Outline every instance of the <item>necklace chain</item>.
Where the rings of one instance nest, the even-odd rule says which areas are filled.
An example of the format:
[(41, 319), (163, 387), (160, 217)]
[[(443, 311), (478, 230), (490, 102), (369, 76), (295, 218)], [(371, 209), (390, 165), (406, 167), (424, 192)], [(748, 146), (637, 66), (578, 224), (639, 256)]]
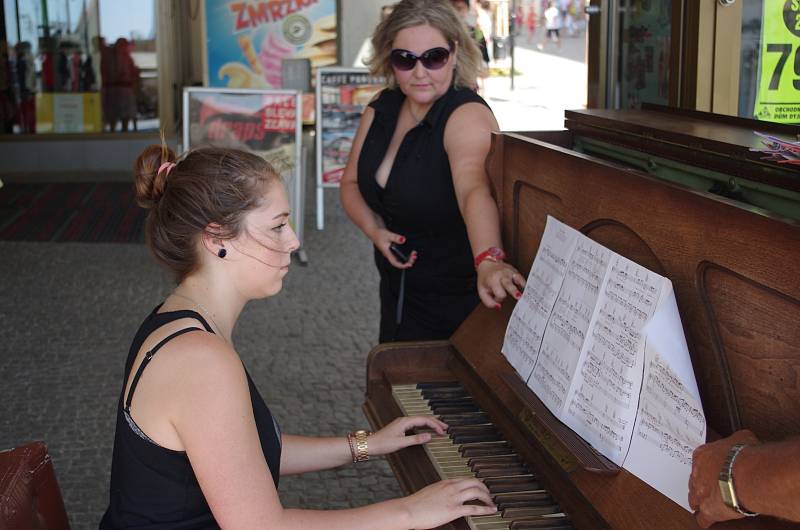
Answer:
[(189, 297), (177, 292), (178, 291), (173, 291), (173, 295), (186, 300), (192, 303), (200, 309), (209, 319), (216, 329), (221, 332), (219, 325), (215, 321), (208, 310), (201, 304), (193, 299)]

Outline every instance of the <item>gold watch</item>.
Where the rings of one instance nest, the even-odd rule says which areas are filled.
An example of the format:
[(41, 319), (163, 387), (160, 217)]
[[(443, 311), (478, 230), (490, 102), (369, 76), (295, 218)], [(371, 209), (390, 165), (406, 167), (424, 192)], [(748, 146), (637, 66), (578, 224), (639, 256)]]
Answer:
[(733, 466), (737, 456), (746, 445), (740, 443), (732, 446), (723, 465), (719, 475), (719, 486), (723, 501), (725, 504), (744, 516), (751, 517), (759, 515), (758, 513), (747, 511), (740, 503), (735, 491), (733, 473)]
[(363, 430), (357, 430), (354, 434), (356, 449), (356, 462), (361, 462), (369, 460), (368, 445), (367, 437), (371, 434), (367, 431)]

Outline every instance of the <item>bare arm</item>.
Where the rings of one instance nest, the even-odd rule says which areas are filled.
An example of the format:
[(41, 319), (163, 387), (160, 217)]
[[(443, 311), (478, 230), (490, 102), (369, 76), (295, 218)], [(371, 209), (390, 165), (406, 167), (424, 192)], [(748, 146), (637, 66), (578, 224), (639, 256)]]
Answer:
[(715, 523), (745, 517), (723, 503), (718, 484), (718, 477), (730, 448), (737, 443), (748, 444), (737, 456), (733, 469), (734, 485), (739, 502), (746, 510), (800, 522), (800, 505), (796, 502), (800, 492), (800, 436), (781, 442), (761, 443), (750, 431), (743, 430), (723, 439), (698, 447), (693, 454), (693, 466), (689, 486), (689, 505), (696, 510), (697, 523), (705, 529)]
[[(333, 468), (352, 462), (352, 456), (346, 436), (325, 438), (283, 435), (283, 447), (281, 459), (281, 474), (296, 474)], [(398, 418), (384, 428), (370, 436), (368, 440), (368, 454), (373, 457), (389, 454), (408, 446), (427, 443), (433, 436), (428, 432), (407, 435), (407, 432), (415, 428), (429, 429), (443, 436), (447, 427), (441, 420), (430, 417), (414, 416)]]
[(743, 449), (737, 458), (734, 467), (735, 486), (742, 503), (748, 510), (800, 522), (800, 448), (800, 437), (795, 437), (785, 441), (756, 445)]
[[(253, 414), (245, 372), (236, 353), (216, 337), (200, 334), (190, 334), (180, 338), (189, 371), (185, 369), (170, 391), (170, 417), (190, 461), (204, 495), (219, 525), (227, 529), (285, 528), (290, 529), (320, 528), (349, 530), (431, 528), (463, 515), (491, 513), (495, 510), (485, 486), (475, 479), (444, 481), (430, 486), (411, 496), (355, 509), (328, 511), (283, 509), (261, 448)], [(331, 445), (329, 456), (335, 461), (344, 461), (346, 448), (332, 450), (333, 444), (321, 442), (323, 446)], [(477, 506), (463, 503), (477, 498), (485, 505)]]
[[(448, 120), (445, 131), (444, 144), (449, 158), (457, 200), (466, 225), (473, 256), (493, 246), (502, 248), (499, 213), (491, 193), (488, 176), (485, 171), (485, 161), (491, 147), (491, 132), (499, 128), (489, 108), (477, 103), (468, 103), (455, 110)], [(519, 289), (525, 286), (524, 277), (508, 264), (483, 261), (478, 271), (478, 293), (486, 307), (499, 308), (499, 303), (509, 294), (518, 299), (521, 295)]]
[(398, 261), (390, 251), (388, 246), (392, 243), (403, 244), (405, 240), (403, 235), (394, 233), (386, 229), (382, 218), (369, 207), (358, 189), (357, 176), (358, 161), (363, 147), (365, 138), (374, 118), (374, 110), (370, 107), (366, 107), (360, 121), (343, 174), (340, 184), (340, 198), (343, 207), (348, 216), (364, 233), (383, 254), (392, 265), (397, 268), (408, 268), (412, 266), (415, 260), (415, 255), (405, 264)]

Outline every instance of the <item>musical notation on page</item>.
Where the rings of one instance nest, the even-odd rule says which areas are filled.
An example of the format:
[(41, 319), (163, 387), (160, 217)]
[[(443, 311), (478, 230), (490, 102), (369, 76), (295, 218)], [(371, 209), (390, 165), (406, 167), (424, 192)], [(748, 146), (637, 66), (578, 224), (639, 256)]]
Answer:
[(686, 509), (692, 450), (705, 441), (706, 424), (672, 286), (669, 280), (612, 251), (548, 215), (547, 225), (522, 298), (517, 304), (508, 325), (502, 351), (539, 399), (560, 419), (608, 459), (624, 467)]

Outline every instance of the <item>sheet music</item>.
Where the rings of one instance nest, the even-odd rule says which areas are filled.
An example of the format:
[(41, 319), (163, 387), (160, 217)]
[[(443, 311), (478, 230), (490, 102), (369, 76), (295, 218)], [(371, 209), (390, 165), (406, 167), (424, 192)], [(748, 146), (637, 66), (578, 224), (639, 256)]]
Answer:
[(542, 344), (536, 365), (528, 382), (529, 387), (536, 393), (547, 407), (557, 416), (561, 415), (578, 362), (606, 272), (611, 251), (576, 232), (577, 242), (568, 264), (564, 280), (543, 335)]
[(560, 419), (606, 457), (625, 468), (688, 510), (688, 483), (693, 449), (705, 442), (706, 423), (671, 281), (604, 247), (550, 216), (523, 297), (514, 309), (502, 350), (538, 397)]
[(577, 231), (549, 217), (521, 299), (516, 304), (506, 330), (504, 341), (501, 351), (524, 380), (528, 379), (535, 365), (548, 317), (551, 313), (566, 273), (569, 256), (571, 256), (579, 235)]
[(675, 296), (671, 289), (646, 331), (648, 339), (645, 355), (646, 361), (639, 409), (629, 452), (624, 467), (689, 511), (687, 486), (691, 471), (692, 453), (695, 448), (705, 442), (707, 427), (688, 352), (683, 334), (668, 333), (670, 329), (675, 330), (680, 324)]
[(602, 287), (596, 310), (579, 364), (580, 368), (575, 375), (562, 420), (603, 454), (618, 465), (622, 465), (628, 449), (636, 416), (643, 369), (645, 343), (642, 330), (653, 315), (661, 294), (664, 278), (617, 254), (609, 266), (609, 273)]
[(660, 355), (648, 351), (648, 360), (645, 372), (639, 413), (637, 417), (629, 454), (624, 467), (689, 511), (687, 486), (691, 471), (693, 450), (706, 441), (706, 423), (700, 402), (693, 397)]

